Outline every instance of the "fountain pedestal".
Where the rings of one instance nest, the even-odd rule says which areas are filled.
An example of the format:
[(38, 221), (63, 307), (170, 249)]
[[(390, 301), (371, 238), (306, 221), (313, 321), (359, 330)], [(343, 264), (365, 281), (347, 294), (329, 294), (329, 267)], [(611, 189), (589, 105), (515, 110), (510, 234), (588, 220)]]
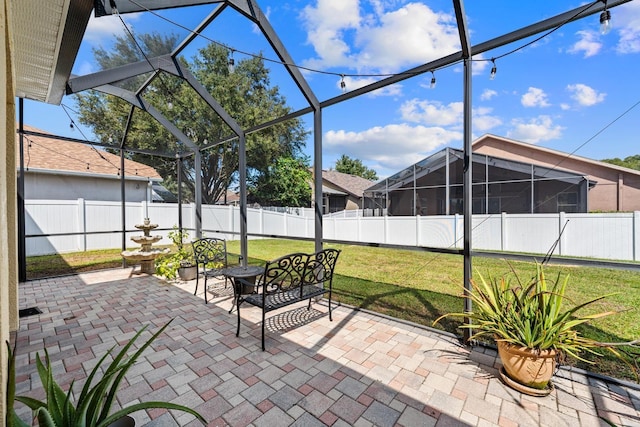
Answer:
[(144, 234), (143, 236), (132, 236), (131, 239), (136, 243), (141, 245), (140, 249), (129, 251), (123, 251), (121, 254), (125, 259), (140, 263), (142, 273), (153, 274), (155, 273), (155, 260), (157, 257), (170, 251), (168, 248), (162, 249), (152, 248), (152, 245), (162, 239), (162, 236), (151, 236), (149, 232), (159, 226), (156, 224), (151, 224), (149, 218), (145, 218), (144, 223), (135, 225), (136, 228), (142, 230)]

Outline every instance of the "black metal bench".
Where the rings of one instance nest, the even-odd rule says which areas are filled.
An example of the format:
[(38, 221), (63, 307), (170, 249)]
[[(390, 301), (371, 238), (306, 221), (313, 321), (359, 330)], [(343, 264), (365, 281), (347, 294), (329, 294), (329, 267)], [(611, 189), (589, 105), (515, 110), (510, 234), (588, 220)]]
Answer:
[[(326, 249), (312, 254), (296, 253), (287, 255), (266, 263), (263, 275), (256, 281), (255, 285), (247, 283), (245, 284), (256, 286), (256, 293), (245, 295), (240, 295), (237, 304), (237, 332), (235, 336), (239, 336), (240, 328), (240, 307), (244, 302), (262, 309), (262, 350), (265, 351), (265, 321), (266, 313), (292, 304), (307, 300), (309, 301), (308, 309), (310, 309), (312, 298), (328, 294), (329, 310), (329, 319), (332, 320), (331, 304), (332, 286), (335, 264), (341, 251), (334, 249)], [(237, 283), (245, 283), (240, 278)]]

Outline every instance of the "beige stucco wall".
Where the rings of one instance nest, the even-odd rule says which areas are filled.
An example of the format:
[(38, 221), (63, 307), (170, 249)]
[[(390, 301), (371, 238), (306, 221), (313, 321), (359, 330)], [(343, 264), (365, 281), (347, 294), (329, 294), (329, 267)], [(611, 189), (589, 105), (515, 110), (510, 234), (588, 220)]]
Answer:
[(17, 268), (16, 257), (17, 247), (15, 154), (15, 108), (13, 75), (11, 59), (12, 55), (11, 42), (11, 29), (8, 17), (9, 4), (7, 0), (0, 0), (0, 41), (3, 51), (0, 55), (0, 79), (5, 82), (0, 91), (0, 112), (1, 122), (5, 124), (3, 130), (0, 134), (0, 159), (4, 160), (3, 170), (0, 174), (0, 339), (1, 343), (0, 358), (0, 413), (3, 424), (6, 416), (7, 351), (4, 343), (9, 339), (9, 332), (18, 328), (17, 305), (18, 289), (17, 284)]
[(589, 192), (588, 211), (635, 211), (640, 210), (640, 172), (635, 172), (609, 165), (586, 161), (580, 158), (570, 157), (552, 152), (542, 151), (533, 146), (525, 144), (510, 144), (501, 140), (488, 137), (475, 142), (473, 148), (474, 153), (478, 153), (508, 159), (575, 172), (585, 176), (598, 183)]

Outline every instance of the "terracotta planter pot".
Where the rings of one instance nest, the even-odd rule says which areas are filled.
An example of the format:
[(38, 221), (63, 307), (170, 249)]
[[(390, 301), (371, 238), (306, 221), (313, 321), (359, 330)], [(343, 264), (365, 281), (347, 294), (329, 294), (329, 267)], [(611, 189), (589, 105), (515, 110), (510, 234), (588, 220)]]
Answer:
[(518, 347), (501, 341), (497, 341), (498, 351), (505, 370), (508, 377), (514, 381), (527, 387), (538, 390), (542, 390), (549, 389), (549, 382), (555, 371), (557, 354), (555, 350), (546, 350), (539, 352), (535, 352), (528, 348), (524, 347)]

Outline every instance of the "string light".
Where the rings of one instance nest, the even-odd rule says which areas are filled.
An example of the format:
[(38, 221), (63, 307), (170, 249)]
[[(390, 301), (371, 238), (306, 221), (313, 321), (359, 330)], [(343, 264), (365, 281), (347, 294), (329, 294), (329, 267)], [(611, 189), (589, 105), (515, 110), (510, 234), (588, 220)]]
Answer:
[(116, 5), (115, 0), (110, 0), (110, 4), (112, 11), (112, 15), (118, 15), (119, 13)]
[(69, 125), (70, 129), (73, 130), (74, 130), (75, 127), (72, 120)]
[(496, 75), (497, 69), (494, 58), (492, 58), (491, 61), (493, 65), (490, 72), (490, 80), (494, 80)]
[[(420, 72), (380, 73), (361, 74), (357, 73), (340, 73), (311, 68), (303, 66), (293, 63), (289, 63), (254, 54), (249, 52), (236, 49), (212, 39), (201, 33), (168, 18), (160, 14), (135, 0), (127, 0), (154, 16), (186, 31), (192, 34), (231, 51), (237, 51), (245, 55), (263, 60), (267, 62), (299, 68), (298, 69), (320, 74), (340, 76), (342, 79), (340, 86), (346, 92), (346, 82), (343, 86), (345, 76), (356, 77), (374, 77), (383, 78), (399, 76), (414, 76), (422, 73)], [(579, 11), (554, 28), (538, 37), (510, 51), (496, 57), (501, 58), (512, 54), (527, 47), (544, 38), (561, 28), (567, 23), (572, 21), (594, 5), (601, 1), (606, 4), (608, 0), (596, 0), (587, 4)], [(610, 30), (610, 12), (606, 9), (601, 15), (601, 23), (604, 19)], [(490, 78), (493, 79), (497, 70), (495, 63), (495, 58), (490, 59), (494, 64)], [(453, 63), (441, 68), (451, 67), (457, 64)], [(476, 59), (473, 61), (488, 61), (488, 59)], [(128, 30), (128, 28), (121, 18), (122, 25)]]
[(436, 80), (435, 75), (433, 70), (431, 70), (432, 76), (430, 84), (430, 89), (434, 89), (436, 86)]
[(600, 32), (603, 36), (604, 35), (608, 34), (611, 30), (611, 16), (610, 12), (607, 8), (607, 0), (603, 0), (605, 7), (604, 11), (600, 14), (599, 23), (600, 21)]
[(344, 74), (341, 74), (341, 80), (340, 85), (342, 92), (346, 92), (346, 84), (344, 80), (345, 76)]
[(231, 50), (230, 53), (230, 57), (228, 61), (228, 70), (230, 74), (234, 73), (235, 69), (235, 61), (233, 57), (233, 54), (234, 50)]

